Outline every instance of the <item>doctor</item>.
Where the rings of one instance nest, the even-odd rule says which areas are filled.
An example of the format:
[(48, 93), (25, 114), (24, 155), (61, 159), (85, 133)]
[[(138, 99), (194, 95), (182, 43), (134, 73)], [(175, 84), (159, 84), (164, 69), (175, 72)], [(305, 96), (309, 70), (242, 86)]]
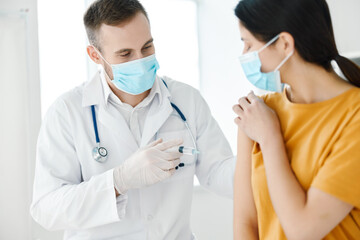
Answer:
[[(61, 96), (52, 106), (46, 115), (39, 135), (37, 149), (37, 158), (31, 214), (35, 220), (45, 228), (51, 230), (65, 230), (64, 239), (113, 239), (186, 240), (195, 239), (191, 231), (189, 222), (193, 188), (193, 180), (195, 174), (202, 186), (224, 196), (232, 197), (233, 177), (235, 159), (228, 143), (205, 102), (197, 90), (185, 84), (157, 76), (156, 72), (159, 67), (155, 57), (155, 49), (146, 12), (138, 0), (100, 0), (93, 3), (85, 13), (84, 21), (90, 44), (87, 48), (88, 56), (103, 68), (91, 80)], [(199, 151), (199, 155), (186, 155), (178, 152), (179, 146), (191, 147)]]

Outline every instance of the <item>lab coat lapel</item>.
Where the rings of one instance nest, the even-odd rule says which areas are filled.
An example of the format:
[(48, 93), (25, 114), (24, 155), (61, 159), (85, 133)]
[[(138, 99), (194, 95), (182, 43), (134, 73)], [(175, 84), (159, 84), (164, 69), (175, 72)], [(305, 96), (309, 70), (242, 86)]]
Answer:
[(136, 151), (139, 147), (124, 118), (119, 111), (114, 111), (111, 113), (106, 109), (102, 106), (100, 104), (99, 109), (98, 118), (101, 123), (106, 127), (107, 127), (110, 133), (116, 135), (116, 139), (119, 139), (122, 143), (123, 144), (127, 145), (132, 152)]
[(155, 134), (167, 120), (173, 111), (173, 109), (170, 103), (170, 93), (163, 83), (161, 82), (160, 81), (160, 86), (162, 99), (161, 100), (158, 98), (153, 101), (146, 117), (141, 142), (141, 146), (143, 146), (147, 145), (152, 138), (153, 138)]
[(160, 109), (153, 104), (150, 109), (146, 118), (141, 142), (141, 146), (144, 146), (148, 144), (155, 134), (161, 127), (169, 117), (173, 110), (171, 105), (169, 101), (165, 101), (160, 107)]

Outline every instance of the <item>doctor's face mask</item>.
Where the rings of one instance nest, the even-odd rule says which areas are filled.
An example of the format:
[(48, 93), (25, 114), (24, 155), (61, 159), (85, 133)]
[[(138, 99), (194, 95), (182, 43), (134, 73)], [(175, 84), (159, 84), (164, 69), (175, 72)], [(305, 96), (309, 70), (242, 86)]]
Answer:
[(256, 51), (251, 52), (241, 55), (239, 58), (240, 63), (244, 73), (250, 83), (251, 83), (258, 88), (268, 91), (279, 92), (283, 91), (284, 84), (281, 83), (281, 79), (279, 70), (284, 63), (293, 55), (293, 51), (276, 67), (274, 71), (266, 73), (261, 72), (261, 65), (262, 67), (261, 61), (258, 54), (278, 39), (280, 35), (277, 35), (267, 43), (263, 47)]
[(98, 49), (92, 45), (102, 60), (102, 64), (105, 70), (105, 73), (117, 89), (132, 95), (138, 95), (143, 93), (152, 88), (156, 77), (156, 72), (160, 68), (155, 56), (155, 50), (151, 33), (150, 24), (146, 16), (140, 12), (121, 24), (110, 25), (102, 24), (98, 31), (98, 36), (99, 40), (97, 44), (102, 47), (102, 53), (106, 53), (104, 57)]
[[(159, 65), (156, 59), (155, 54), (139, 59), (119, 64), (112, 64), (108, 63), (104, 57), (97, 51), (100, 56), (112, 69), (113, 77), (112, 83), (120, 90), (129, 94), (134, 95), (138, 95), (152, 88), (156, 77), (156, 73), (159, 68)], [(107, 74), (105, 70), (105, 74)]]

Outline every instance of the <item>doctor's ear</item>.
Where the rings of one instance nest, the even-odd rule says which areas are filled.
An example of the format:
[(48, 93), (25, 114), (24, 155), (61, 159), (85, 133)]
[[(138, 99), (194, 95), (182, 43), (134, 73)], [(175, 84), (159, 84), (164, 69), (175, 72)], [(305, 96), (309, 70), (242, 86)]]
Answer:
[(284, 51), (286, 57), (288, 55), (295, 50), (295, 41), (293, 37), (290, 33), (286, 32), (282, 32), (279, 36), (278, 45), (278, 49)]
[(87, 47), (87, 52), (89, 56), (92, 60), (94, 62), (97, 64), (101, 64), (102, 63), (101, 60), (101, 56), (100, 58), (99, 54), (94, 47), (95, 46), (90, 45), (88, 46)]

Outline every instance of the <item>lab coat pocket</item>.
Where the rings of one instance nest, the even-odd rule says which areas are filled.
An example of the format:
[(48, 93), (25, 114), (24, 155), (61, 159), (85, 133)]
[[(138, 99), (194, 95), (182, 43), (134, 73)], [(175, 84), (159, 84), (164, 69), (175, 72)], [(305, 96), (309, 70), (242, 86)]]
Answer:
[[(180, 158), (180, 162), (185, 165), (184, 166), (177, 169), (173, 175), (164, 181), (165, 182), (180, 180), (189, 179), (193, 179), (195, 173), (195, 169), (197, 157), (196, 155), (185, 155), (185, 154)], [(162, 132), (158, 133), (158, 138), (162, 138), (164, 142), (167, 141), (175, 139), (183, 139), (183, 143), (182, 146), (188, 147), (195, 148), (193, 141), (188, 130), (182, 130), (178, 131)]]

